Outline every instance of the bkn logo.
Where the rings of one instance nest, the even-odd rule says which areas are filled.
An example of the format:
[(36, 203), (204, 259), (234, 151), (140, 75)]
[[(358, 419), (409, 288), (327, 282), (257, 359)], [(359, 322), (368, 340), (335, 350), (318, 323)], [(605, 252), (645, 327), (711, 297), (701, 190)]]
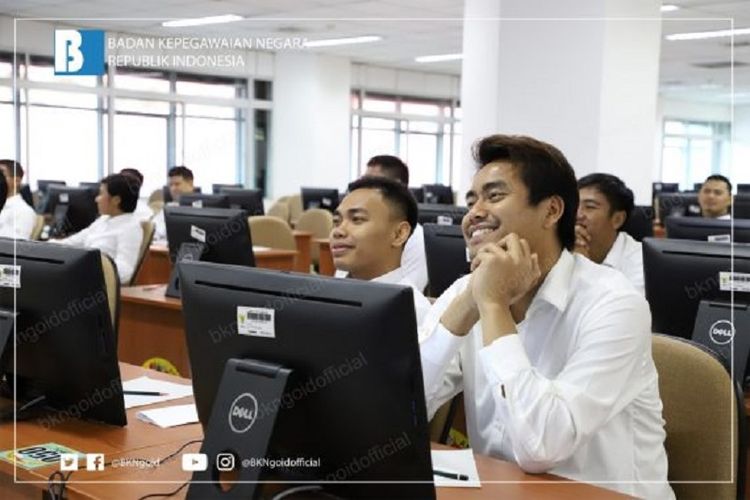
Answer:
[(54, 52), (55, 75), (104, 75), (104, 30), (80, 30), (64, 29), (55, 31)]
[(257, 418), (258, 410), (258, 406), (256, 398), (251, 393), (242, 393), (233, 402), (230, 408), (229, 415), (229, 420), (230, 428), (236, 433), (243, 433), (248, 431), (252, 426)]

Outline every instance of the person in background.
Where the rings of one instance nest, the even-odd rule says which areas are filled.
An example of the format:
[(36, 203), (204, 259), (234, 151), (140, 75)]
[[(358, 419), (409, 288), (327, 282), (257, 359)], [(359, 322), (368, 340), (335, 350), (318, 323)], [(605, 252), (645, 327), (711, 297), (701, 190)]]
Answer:
[(637, 290), (644, 294), (644, 277), (641, 244), (621, 229), (635, 209), (633, 192), (617, 176), (601, 173), (594, 173), (581, 178), (578, 183), (580, 201), (577, 214), (575, 251), (597, 263), (616, 269), (624, 274)]
[[(176, 166), (169, 169), (167, 174), (168, 180), (168, 187), (172, 201), (164, 204), (172, 206), (177, 205), (181, 194), (194, 192), (194, 179), (193, 172), (188, 168), (184, 166)], [(164, 211), (160, 210), (153, 218), (155, 225), (154, 239), (159, 240), (166, 240), (167, 236), (164, 215)]]
[(429, 309), (430, 303), (408, 278), (406, 270), (401, 263), (404, 248), (416, 225), (417, 217), (417, 204), (407, 187), (399, 182), (383, 177), (365, 176), (350, 184), (348, 193), (334, 212), (334, 226), (330, 235), (330, 247), (335, 267), (347, 273), (348, 278), (382, 283), (399, 284), (412, 287), (414, 296), (416, 317), (418, 326)]
[(715, 174), (706, 178), (698, 195), (698, 199), (701, 210), (701, 215), (706, 218), (727, 219), (731, 219), (732, 185), (729, 179), (723, 175)]
[[(427, 287), (428, 279), (423, 232), (422, 226), (417, 223), (405, 246), (402, 256), (401, 266), (405, 272), (406, 277), (414, 287), (421, 291)], [(389, 155), (379, 155), (371, 158), (367, 163), (365, 176), (384, 177), (402, 183), (406, 188), (409, 184), (409, 173), (407, 165), (398, 157)], [(347, 276), (344, 271), (340, 270), (336, 272), (337, 277)]]
[[(141, 220), (150, 220), (154, 217), (154, 213), (148, 206), (145, 200), (139, 197), (136, 208), (134, 212)], [(136, 182), (137, 180), (139, 192), (143, 184), (144, 177), (138, 169), (132, 168), (122, 168), (119, 173), (125, 175), (132, 177)]]
[(7, 198), (0, 214), (0, 237), (23, 239), (30, 239), (36, 222), (37, 214), (23, 199), (20, 193), (21, 182), (24, 175), (24, 171), (20, 163), (9, 159), (1, 159), (0, 164), (0, 171), (3, 175), (7, 189)]
[(50, 240), (56, 243), (86, 248), (96, 248), (111, 257), (115, 262), (120, 280), (123, 285), (130, 282), (137, 264), (143, 233), (138, 216), (134, 213), (139, 195), (140, 185), (130, 176), (119, 174), (113, 174), (101, 180), (99, 195), (95, 198), (100, 216), (87, 228), (67, 238), (59, 240)]

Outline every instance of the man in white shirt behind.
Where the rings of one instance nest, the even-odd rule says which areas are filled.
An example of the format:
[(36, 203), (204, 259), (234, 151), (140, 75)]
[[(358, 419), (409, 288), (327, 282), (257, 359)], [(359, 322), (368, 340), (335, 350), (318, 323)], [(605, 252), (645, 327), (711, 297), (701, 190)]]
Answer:
[[(178, 205), (180, 194), (190, 193), (194, 192), (194, 179), (193, 172), (188, 168), (184, 166), (176, 166), (169, 169), (167, 174), (169, 191), (173, 201), (165, 203), (165, 205)], [(166, 227), (163, 208), (152, 219), (155, 224), (155, 229), (154, 240), (166, 240), (167, 236)]]
[(24, 201), (20, 194), (20, 187), (24, 172), (20, 163), (9, 159), (1, 159), (0, 164), (0, 170), (4, 176), (7, 187), (7, 198), (0, 215), (0, 237), (23, 239), (30, 239), (33, 231), (37, 216), (33, 208)]
[(100, 191), (96, 199), (100, 216), (87, 228), (67, 238), (54, 242), (85, 248), (96, 248), (111, 257), (115, 262), (121, 283), (125, 285), (130, 282), (136, 267), (143, 234), (139, 218), (134, 212), (137, 204), (140, 186), (133, 178), (122, 174), (113, 174), (101, 180)]
[(417, 204), (405, 185), (384, 177), (363, 177), (350, 184), (348, 193), (334, 212), (334, 226), (330, 235), (330, 246), (334, 264), (337, 269), (346, 272), (349, 278), (409, 286), (413, 289), (416, 319), (419, 326), (431, 305), (419, 289), (415, 288), (402, 263), (402, 252), (416, 225), (417, 215)]
[(574, 172), (564, 156), (553, 146), (528, 137), (496, 135), (481, 139), (473, 149), (478, 168), (466, 197), (469, 211), (461, 223), (472, 261), (470, 274), (456, 281), (434, 304), (423, 325), (421, 352), (428, 416), (457, 393), (463, 391), (469, 441), (476, 452), (512, 461), (530, 473), (548, 472), (644, 498), (671, 499), (675, 497), (667, 480), (667, 459), (664, 447), (665, 432), (657, 374), (651, 354), (650, 312), (645, 300), (620, 273), (569, 251), (574, 247), (578, 191)]
[(578, 182), (580, 200), (578, 210), (576, 224), (576, 240), (575, 251), (597, 263), (616, 269), (624, 274), (638, 291), (645, 293), (642, 251), (642, 245), (622, 229), (634, 210), (634, 197), (632, 191), (616, 176), (603, 173), (594, 173), (583, 177)]

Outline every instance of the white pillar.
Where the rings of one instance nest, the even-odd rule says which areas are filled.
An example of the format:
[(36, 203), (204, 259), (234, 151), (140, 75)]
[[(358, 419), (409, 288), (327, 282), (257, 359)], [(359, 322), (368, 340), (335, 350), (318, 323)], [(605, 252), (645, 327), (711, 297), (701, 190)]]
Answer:
[(654, 124), (658, 87), (658, 67), (661, 30), (659, 1), (601, 0), (501, 0), (467, 0), (465, 11), (462, 80), (462, 96), (465, 163), (456, 181), (460, 192), (464, 193), (474, 168), (469, 155), (470, 145), (478, 138), (493, 133), (530, 135), (559, 147), (574, 167), (578, 177), (594, 172), (608, 172), (619, 176), (634, 190), (638, 203), (647, 203), (650, 195), (654, 156)]

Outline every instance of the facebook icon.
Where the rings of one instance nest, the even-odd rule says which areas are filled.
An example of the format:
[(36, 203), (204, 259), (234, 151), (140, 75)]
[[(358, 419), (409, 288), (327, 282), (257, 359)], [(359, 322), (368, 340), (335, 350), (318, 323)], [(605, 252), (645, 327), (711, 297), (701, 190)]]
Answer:
[(104, 74), (104, 30), (80, 30), (64, 29), (55, 31), (55, 41), (54, 46), (55, 52), (55, 75), (99, 75)]

